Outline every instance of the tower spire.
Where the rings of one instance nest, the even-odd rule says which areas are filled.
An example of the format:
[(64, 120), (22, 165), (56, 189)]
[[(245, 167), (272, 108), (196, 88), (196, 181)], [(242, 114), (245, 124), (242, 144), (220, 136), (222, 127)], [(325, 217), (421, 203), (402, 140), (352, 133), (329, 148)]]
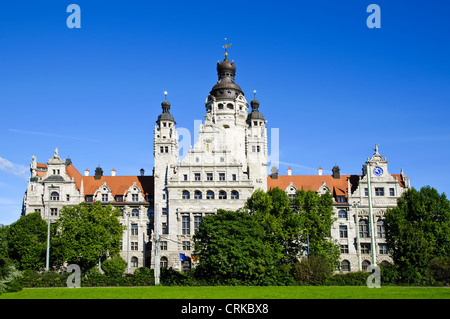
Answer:
[(225, 50), (224, 57), (225, 55), (225, 60), (227, 60), (228, 52), (227, 54), (227, 50), (230, 46), (231, 48), (232, 43), (227, 44), (226, 41), (227, 43), (227, 38), (223, 38), (225, 39), (225, 45), (223, 45), (223, 47)]

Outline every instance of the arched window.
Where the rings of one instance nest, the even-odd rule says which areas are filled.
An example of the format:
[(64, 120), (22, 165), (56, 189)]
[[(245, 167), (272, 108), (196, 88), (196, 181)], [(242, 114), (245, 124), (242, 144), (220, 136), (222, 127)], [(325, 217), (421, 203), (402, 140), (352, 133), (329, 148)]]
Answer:
[(207, 199), (214, 199), (214, 192), (210, 190), (211, 191), (207, 191), (206, 198)]
[(194, 192), (194, 199), (202, 199), (202, 195), (201, 191), (198, 191), (198, 190)]
[(368, 238), (369, 236), (369, 228), (368, 221), (364, 219), (361, 219), (359, 222), (359, 230), (360, 238)]
[(364, 260), (362, 263), (362, 269), (363, 271), (367, 271), (368, 267), (369, 267), (370, 263), (368, 260)]
[(386, 236), (384, 224), (384, 220), (380, 219), (377, 222), (377, 232), (378, 238), (386, 238)]
[(226, 199), (227, 197), (227, 195), (225, 191), (219, 191), (219, 199)]
[(221, 102), (219, 105), (218, 103), (218, 109), (221, 110), (222, 110), (224, 106), (223, 105)]
[(190, 199), (190, 195), (189, 191), (185, 190), (182, 192), (182, 199)]
[(137, 209), (133, 209), (131, 215), (133, 217), (139, 217), (139, 210)]
[(342, 218), (347, 219), (347, 211), (345, 210), (339, 210), (338, 215), (339, 218)]
[(227, 107), (228, 109), (233, 110), (234, 108), (233, 104), (229, 103), (228, 102)]
[(52, 192), (51, 195), (51, 200), (54, 201), (59, 201), (59, 193), (57, 192)]
[(131, 260), (131, 267), (138, 267), (138, 258), (136, 257), (132, 257)]
[(231, 199), (239, 199), (239, 192), (235, 190), (234, 189), (231, 193)]
[(351, 270), (350, 263), (348, 260), (343, 260), (341, 263), (341, 268), (340, 266), (341, 271), (349, 271)]
[(168, 268), (168, 261), (167, 257), (163, 257), (165, 256), (161, 257), (160, 262), (160, 266), (164, 268)]

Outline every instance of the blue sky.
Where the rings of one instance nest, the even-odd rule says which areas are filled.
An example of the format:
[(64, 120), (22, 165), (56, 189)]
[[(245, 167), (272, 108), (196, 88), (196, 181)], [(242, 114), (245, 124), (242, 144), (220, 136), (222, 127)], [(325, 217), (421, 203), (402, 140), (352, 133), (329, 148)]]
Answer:
[[(40, 162), (47, 162), (57, 146), (62, 158), (70, 157), (80, 173), (87, 168), (92, 172), (99, 163), (107, 175), (113, 167), (121, 175), (137, 175), (142, 167), (149, 175), (153, 167), (153, 130), (166, 89), (178, 127), (188, 128), (194, 136), (194, 120), (204, 120), (204, 100), (217, 80), (216, 62), (223, 59), (224, 36), (233, 44), (228, 53), (237, 65), (236, 81), (250, 101), (255, 90), (269, 129), (280, 128), (280, 173), (284, 174), (290, 165), (294, 174), (315, 174), (320, 165), (327, 174), (336, 163), (344, 174), (359, 174), (366, 159), (372, 155), (375, 143), (380, 145), (380, 153), (388, 159), (390, 173), (399, 173), (402, 167), (416, 189), (428, 184), (449, 195), (450, 128), (448, 124), (450, 93), (450, 20), (448, 16), (450, 5), (443, 1), (361, 1), (129, 1), (54, 1), (2, 1), (0, 5), (0, 193), (0, 224), (10, 224), (19, 218), (32, 155)], [(81, 7), (81, 29), (68, 29), (66, 7), (73, 2)], [(381, 29), (368, 29), (366, 7), (373, 2), (381, 7)]]

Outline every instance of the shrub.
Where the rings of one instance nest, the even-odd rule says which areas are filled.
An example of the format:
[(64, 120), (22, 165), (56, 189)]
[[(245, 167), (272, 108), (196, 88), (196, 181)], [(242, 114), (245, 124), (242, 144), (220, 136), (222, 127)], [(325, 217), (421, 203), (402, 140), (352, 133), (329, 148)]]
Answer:
[(23, 285), (21, 281), (22, 274), (15, 267), (11, 262), (4, 257), (0, 256), (0, 294), (3, 292), (14, 292), (22, 290)]
[(329, 277), (331, 274), (330, 268), (327, 261), (324, 257), (319, 255), (314, 257), (313, 255), (303, 259), (294, 266), (294, 275), (296, 279), (299, 284), (314, 285), (319, 285), (324, 283), (327, 277)]
[(432, 260), (429, 267), (433, 278), (435, 280), (442, 283), (444, 285), (449, 285), (450, 283), (450, 256), (445, 256), (447, 257), (437, 257)]
[(326, 285), (331, 286), (365, 286), (367, 283), (367, 278), (369, 277), (370, 273), (362, 271), (357, 271), (359, 272), (354, 272), (334, 274), (333, 276), (328, 277), (325, 283)]
[(126, 267), (126, 262), (119, 256), (115, 256), (111, 258), (104, 261), (101, 266), (102, 270), (104, 271), (106, 276), (110, 278), (118, 278), (122, 277), (125, 271)]
[(137, 286), (142, 286), (153, 285), (155, 284), (154, 275), (154, 270), (146, 267), (140, 267), (135, 270), (133, 278), (133, 284)]

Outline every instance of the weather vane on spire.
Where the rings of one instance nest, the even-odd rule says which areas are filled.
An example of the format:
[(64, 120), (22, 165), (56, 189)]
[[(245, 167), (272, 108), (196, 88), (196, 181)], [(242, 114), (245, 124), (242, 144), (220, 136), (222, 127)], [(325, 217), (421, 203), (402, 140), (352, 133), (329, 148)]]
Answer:
[(227, 48), (231, 47), (232, 43), (227, 44), (227, 42), (226, 44), (227, 38), (225, 38), (225, 45), (223, 47), (225, 50), (225, 57), (226, 59), (228, 55), (227, 51)]

